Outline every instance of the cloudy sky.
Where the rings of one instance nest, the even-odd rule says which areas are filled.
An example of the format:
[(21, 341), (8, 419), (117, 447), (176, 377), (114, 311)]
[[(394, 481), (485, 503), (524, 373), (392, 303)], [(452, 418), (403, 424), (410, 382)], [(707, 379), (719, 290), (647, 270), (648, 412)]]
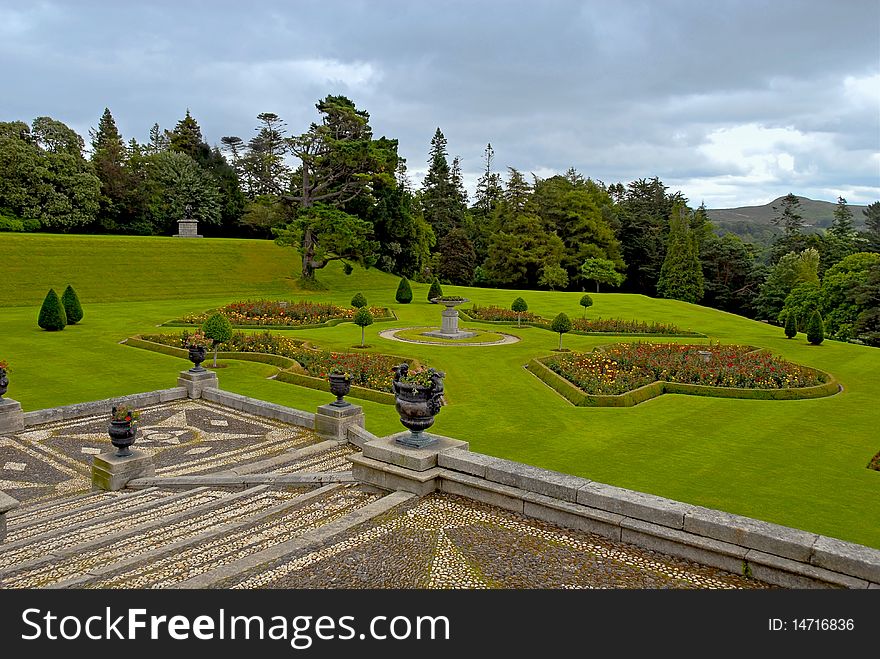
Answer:
[(397, 138), (415, 184), (425, 171), (429, 141), (438, 125), (447, 137), (451, 156), (460, 155), (470, 188), (481, 172), (486, 142), (493, 144), (497, 171), (511, 166), (544, 177), (572, 168), (609, 184), (657, 176), (672, 189), (713, 208), (765, 203), (789, 191), (816, 199), (869, 203), (880, 199), (880, 2), (876, 0), (595, 0), (465, 1), (424, 0), (214, 1), (87, 1), (29, 2), (0, 0), (0, 122), (47, 115), (65, 122), (86, 137), (106, 106), (111, 109), (124, 137), (145, 141), (154, 122), (171, 129), (189, 108), (212, 145), (226, 135), (252, 136), (258, 112), (277, 112), (293, 133), (301, 133), (317, 118), (313, 103), (330, 93), (346, 95), (370, 113), (375, 134)]

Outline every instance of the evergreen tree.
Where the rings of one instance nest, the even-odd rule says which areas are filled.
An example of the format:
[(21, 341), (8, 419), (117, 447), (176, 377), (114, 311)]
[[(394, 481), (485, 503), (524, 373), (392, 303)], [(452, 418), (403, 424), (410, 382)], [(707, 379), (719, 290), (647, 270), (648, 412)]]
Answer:
[(513, 302), (511, 306), (511, 310), (517, 313), (517, 327), (521, 327), (521, 314), (528, 310), (528, 305), (522, 297), (518, 297), (513, 300)]
[(149, 155), (159, 153), (168, 150), (170, 143), (169, 145), (168, 131), (163, 131), (160, 127), (158, 123), (154, 123), (149, 132), (149, 141), (145, 152)]
[(784, 331), (787, 338), (792, 339), (797, 335), (797, 319), (796, 314), (792, 312), (788, 314), (786, 318), (785, 327)]
[(455, 175), (448, 161), (447, 140), (438, 126), (431, 141), (428, 170), (425, 176), (419, 196), (419, 200), (423, 216), (433, 230), (437, 240), (442, 239), (449, 231), (462, 225), (467, 202), (462, 197), (463, 188), (461, 184), (460, 168)]
[(670, 228), (667, 249), (657, 286), (658, 294), (663, 297), (696, 303), (702, 299), (704, 290), (704, 280), (698, 253), (697, 239), (690, 229), (685, 217), (685, 208), (677, 204), (670, 219)]
[(865, 217), (867, 245), (868, 251), (875, 252), (880, 252), (880, 201), (870, 203), (862, 213)]
[(43, 302), (38, 317), (38, 325), (43, 329), (49, 331), (56, 331), (63, 330), (67, 323), (66, 313), (60, 299), (54, 289), (50, 289)]
[(79, 322), (83, 317), (84, 313), (81, 304), (75, 291), (70, 284), (68, 285), (61, 296), (61, 301), (64, 308), (67, 321), (67, 324), (73, 325)]
[(434, 277), (430, 286), (427, 298), (429, 302), (436, 298), (443, 296), (443, 292), (438, 278)]
[(222, 314), (218, 313), (209, 317), (202, 326), (202, 331), (206, 338), (211, 339), (214, 350), (213, 363), (213, 367), (217, 368), (217, 355), (221, 344), (227, 342), (232, 338), (233, 332), (232, 326), (228, 318)]
[(463, 229), (457, 228), (452, 230), (443, 237), (438, 245), (439, 261), (437, 270), (440, 277), (452, 284), (468, 286), (472, 283), (476, 264), (475, 250)]
[(91, 161), (96, 175), (101, 182), (101, 204), (98, 218), (104, 228), (112, 230), (125, 221), (123, 217), (127, 205), (126, 200), (131, 193), (132, 181), (126, 168), (126, 163), (128, 159), (124, 142), (118, 130), (114, 119), (109, 109), (105, 108), (104, 112), (99, 121), (97, 130), (90, 131), (92, 148)]
[(810, 344), (819, 345), (824, 341), (824, 324), (820, 313), (817, 309), (813, 313), (807, 326), (806, 335), (807, 333), (807, 340)]
[(559, 333), (559, 339), (558, 350), (562, 350), (562, 338), (564, 333), (570, 332), (572, 328), (572, 324), (568, 316), (564, 313), (559, 313), (553, 320), (551, 324), (551, 330), (555, 332)]
[(776, 214), (772, 220), (772, 224), (782, 229), (783, 235), (776, 240), (771, 252), (771, 262), (775, 263), (783, 255), (791, 251), (801, 252), (805, 246), (802, 230), (804, 226), (804, 219), (800, 212), (800, 199), (791, 192), (781, 199), (780, 204), (772, 207)]
[(185, 117), (178, 122), (172, 132), (166, 133), (170, 150), (186, 154), (195, 160), (198, 160), (200, 151), (204, 142), (199, 124), (192, 116), (188, 108)]
[(846, 199), (842, 197), (838, 197), (837, 204), (833, 213), (833, 221), (827, 232), (842, 240), (852, 240), (856, 233), (854, 227), (852, 211), (848, 207)]
[(408, 280), (406, 277), (402, 277), (399, 283), (395, 296), (396, 302), (403, 304), (408, 304), (412, 301), (413, 297), (412, 289)]
[(361, 347), (364, 347), (365, 331), (365, 327), (371, 325), (374, 321), (373, 317), (368, 308), (365, 306), (360, 308), (359, 308), (354, 317), (353, 322), (362, 329)]
[(360, 292), (357, 292), (353, 297), (350, 303), (352, 307), (359, 309), (367, 306), (367, 301), (364, 295)]
[(589, 306), (590, 308), (593, 304), (593, 300), (589, 294), (584, 294), (580, 299), (579, 303), (584, 309), (583, 316), (585, 319), (586, 310)]
[(477, 182), (474, 210), (484, 218), (490, 217), (500, 203), (503, 195), (503, 188), (500, 174), (492, 171), (492, 160), (494, 156), (494, 150), (489, 142), (484, 152), (485, 170)]

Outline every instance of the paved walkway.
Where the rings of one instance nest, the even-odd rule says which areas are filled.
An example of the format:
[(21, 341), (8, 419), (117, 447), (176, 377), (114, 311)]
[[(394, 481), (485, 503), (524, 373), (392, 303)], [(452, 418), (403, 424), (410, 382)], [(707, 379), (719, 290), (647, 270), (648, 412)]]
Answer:
[[(24, 503), (8, 517), (8, 535), (0, 550), (0, 588), (74, 587), (79, 588), (162, 588), (189, 587), (261, 588), (762, 588), (767, 586), (757, 581), (586, 533), (562, 528), (464, 498), (439, 493), (420, 498), (402, 493), (390, 494), (353, 482), (280, 484), (271, 478), (256, 486), (228, 486), (229, 470), (280, 477), (291, 474), (349, 473), (352, 446), (320, 441), (311, 431), (200, 401), (186, 400), (144, 409), (136, 446), (154, 453), (158, 479), (150, 479), (147, 489), (117, 493), (90, 493), (89, 466), (92, 454), (110, 450), (106, 416), (47, 424), (15, 435), (0, 437), (0, 488)], [(203, 476), (202, 484), (182, 487), (160, 477)]]

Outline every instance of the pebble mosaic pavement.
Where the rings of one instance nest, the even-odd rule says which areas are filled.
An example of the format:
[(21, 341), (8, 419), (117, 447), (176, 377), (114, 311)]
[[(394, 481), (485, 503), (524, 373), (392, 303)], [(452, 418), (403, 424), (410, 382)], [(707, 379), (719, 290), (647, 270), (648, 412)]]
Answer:
[[(0, 556), (0, 588), (39, 588), (71, 581), (78, 588), (166, 588), (316, 530), (380, 499), (383, 493), (358, 485), (282, 487), (262, 486), (241, 492), (212, 486), (188, 491), (154, 488), (132, 493), (88, 493), (91, 455), (113, 449), (106, 434), (107, 416), (92, 417), (48, 424), (0, 438), (0, 488), (24, 503), (9, 519), (8, 535)], [(562, 528), (461, 497), (438, 493), (412, 501), (335, 536), (315, 549), (303, 550), (218, 584), (226, 588), (766, 588), (761, 582), (586, 533)], [(159, 476), (209, 474), (272, 458), (320, 441), (311, 431), (205, 402), (186, 400), (143, 408), (136, 447), (153, 453)], [(280, 473), (349, 471), (348, 456), (358, 450), (347, 444), (260, 470)], [(137, 555), (146, 559), (131, 565)]]

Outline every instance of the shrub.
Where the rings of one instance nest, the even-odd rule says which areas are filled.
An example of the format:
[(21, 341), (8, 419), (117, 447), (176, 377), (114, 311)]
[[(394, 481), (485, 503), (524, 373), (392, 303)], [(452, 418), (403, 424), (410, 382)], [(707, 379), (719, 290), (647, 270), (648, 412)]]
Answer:
[(436, 276), (432, 282), (429, 290), (427, 298), (429, 302), (436, 298), (441, 297), (443, 293), (439, 280)]
[(512, 303), (511, 308), (512, 311), (516, 312), (517, 316), (517, 326), (520, 327), (521, 325), (521, 315), (528, 310), (528, 306), (525, 300), (521, 297), (517, 297)]
[(216, 369), (217, 363), (217, 354), (220, 344), (227, 342), (232, 338), (233, 333), (231, 324), (228, 318), (221, 314), (214, 314), (206, 320), (201, 329), (205, 336), (213, 341), (214, 352), (213, 365)]
[(589, 294), (584, 294), (580, 299), (579, 303), (584, 309), (584, 319), (585, 317), (586, 309), (593, 305), (593, 300)]
[(818, 310), (813, 312), (808, 323), (806, 333), (808, 343), (815, 345), (820, 345), (824, 340), (825, 335), (824, 330), (824, 324), (821, 315)]
[(360, 292), (356, 293), (351, 301), (351, 306), (355, 308), (359, 309), (363, 308), (367, 306), (367, 301), (364, 295)]
[(559, 344), (558, 349), (562, 350), (562, 338), (563, 334), (571, 331), (572, 327), (571, 319), (564, 313), (559, 313), (553, 320), (551, 324), (551, 330), (555, 332), (559, 333)]
[(39, 313), (38, 324), (42, 329), (49, 331), (56, 331), (63, 330), (67, 323), (66, 313), (60, 299), (54, 289), (50, 289), (44, 300)]
[(68, 324), (74, 325), (81, 320), (84, 314), (80, 302), (76, 293), (72, 286), (68, 285), (62, 295), (61, 300), (65, 310)]
[(790, 339), (795, 337), (797, 334), (797, 318), (795, 313), (791, 310), (786, 317), (785, 325), (784, 330), (785, 336)]
[(369, 310), (365, 307), (361, 307), (355, 315), (353, 321), (356, 325), (360, 326), (362, 330), (361, 347), (364, 347), (364, 339), (365, 327), (371, 325), (373, 322), (373, 317)]
[(408, 280), (406, 277), (402, 277), (396, 292), (395, 298), (398, 303), (404, 304), (408, 304), (412, 301), (413, 297), (412, 289)]

